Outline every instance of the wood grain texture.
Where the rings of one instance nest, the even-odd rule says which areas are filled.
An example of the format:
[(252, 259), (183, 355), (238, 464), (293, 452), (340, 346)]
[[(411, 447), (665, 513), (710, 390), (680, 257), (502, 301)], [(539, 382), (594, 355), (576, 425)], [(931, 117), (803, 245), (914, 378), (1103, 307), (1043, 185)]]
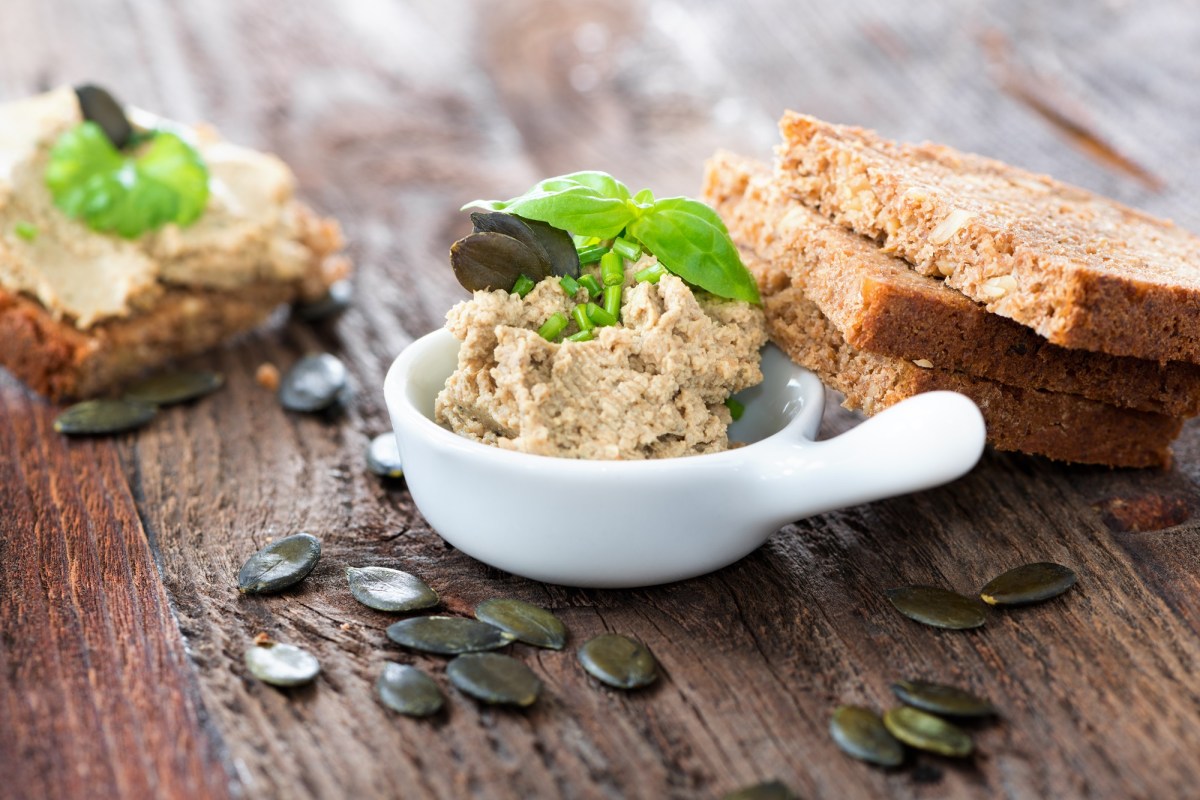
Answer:
[[(990, 452), (972, 474), (949, 487), (790, 524), (747, 559), (706, 578), (640, 591), (585, 591), (533, 583), (487, 568), (445, 545), (417, 513), (406, 490), (365, 474), (365, 444), (388, 426), (379, 388), (391, 358), (463, 296), (446, 265), (446, 247), (468, 227), (457, 207), (474, 197), (512, 195), (547, 173), (597, 167), (664, 194), (697, 192), (703, 159), (719, 146), (766, 158), (786, 106), (904, 139), (932, 138), (1048, 172), (1200, 228), (1200, 111), (1196, 98), (1200, 20), (1181, 3), (1060, 3), (831, 4), (516, 0), (483, 4), (371, 0), (172, 4), (157, 0), (56, 0), (8, 8), (0, 34), (0, 97), (9, 98), (64, 81), (99, 80), (133, 102), (189, 120), (209, 119), (233, 138), (277, 151), (295, 167), (304, 196), (343, 221), (358, 268), (356, 305), (338, 320), (311, 326), (284, 320), (194, 363), (226, 373), (226, 389), (192, 406), (170, 409), (136, 437), (68, 443), (49, 431), (55, 409), (0, 378), (0, 738), (0, 797), (459, 797), (704, 798), (777, 777), (808, 798), (1191, 797), (1200, 781), (1200, 728), (1199, 425), (1187, 425), (1168, 473), (1075, 468)], [(512, 648), (547, 683), (544, 697), (526, 713), (483, 708), (448, 687), (443, 659), (407, 654), (384, 637), (390, 617), (355, 604), (344, 583), (345, 566), (395, 565), (423, 576), (458, 615), (490, 596), (515, 596), (556, 610), (577, 644), (604, 630), (634, 635), (649, 645), (665, 669), (658, 686), (628, 695), (598, 686), (567, 652)], [(903, 676), (945, 680), (989, 695), (1002, 717), (976, 730), (979, 754), (965, 764), (923, 756), (889, 772), (843, 758), (825, 733), (831, 711), (843, 702), (889, 707), (888, 683)], [(970, 592), (1015, 563), (1048, 558), (1076, 568), (1079, 586), (1045, 606), (995, 613), (982, 631), (934, 632), (895, 614), (882, 590), (921, 581)], [(358, 391), (346, 413), (331, 419), (289, 415), (252, 378), (261, 362), (286, 367), (311, 350), (335, 351), (350, 366)], [(984, 42), (1003, 35), (1012, 65), (1128, 158), (1167, 181), (1159, 194), (1094, 159), (1006, 89)], [(321, 537), (325, 556), (305, 583), (276, 597), (239, 597), (234, 584), (240, 562), (265, 542), (301, 530)], [(397, 717), (374, 700), (373, 682), (386, 659), (424, 666), (448, 692), (448, 711), (427, 722)], [(251, 679), (241, 655), (259, 631), (314, 651), (325, 670), (312, 687), (280, 692)], [(831, 402), (826, 435), (856, 422)]]

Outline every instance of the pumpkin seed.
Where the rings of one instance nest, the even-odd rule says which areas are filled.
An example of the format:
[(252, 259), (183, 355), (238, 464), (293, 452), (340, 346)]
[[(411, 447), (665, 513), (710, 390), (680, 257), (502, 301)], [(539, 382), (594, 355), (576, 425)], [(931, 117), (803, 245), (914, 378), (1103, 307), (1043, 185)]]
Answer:
[(549, 264), (534, 250), (519, 240), (505, 234), (493, 232), (484, 232), (472, 234), (455, 242), (450, 249), (451, 265), (455, 275), (461, 285), (469, 291), (511, 290), (519, 276), (523, 274), (536, 282), (549, 275)]
[(250, 672), (258, 679), (275, 686), (286, 687), (298, 686), (312, 681), (320, 672), (320, 665), (316, 658), (308, 652), (296, 646), (271, 642), (252, 645), (245, 653), (245, 663)]
[(901, 680), (891, 685), (892, 692), (905, 704), (936, 714), (964, 717), (977, 717), (988, 716), (996, 713), (994, 706), (988, 701), (956, 687), (932, 682)]
[(475, 607), (475, 617), (511, 634), (519, 641), (536, 646), (557, 650), (561, 650), (565, 646), (566, 638), (565, 624), (550, 612), (537, 606), (520, 600), (497, 598), (483, 601)]
[(404, 476), (397, 440), (394, 433), (384, 433), (372, 439), (367, 451), (367, 465), (370, 472), (381, 477), (397, 479)]
[(351, 593), (360, 603), (377, 610), (389, 612), (403, 612), (431, 607), (439, 603), (439, 596), (426, 583), (416, 576), (399, 570), (383, 567), (371, 566), (362, 568), (348, 567), (346, 572)]
[(973, 750), (973, 741), (967, 733), (957, 726), (927, 712), (912, 707), (902, 706), (888, 710), (884, 715), (883, 722), (887, 729), (896, 739), (915, 748), (946, 756), (957, 757), (967, 757)]
[(724, 796), (722, 800), (797, 800), (797, 797), (786, 784), (776, 780), (757, 784), (737, 790)]
[(913, 620), (938, 628), (959, 630), (979, 627), (986, 623), (984, 607), (972, 599), (939, 587), (925, 586), (910, 586), (887, 590), (887, 597), (898, 611)]
[(1065, 592), (1075, 584), (1077, 577), (1074, 571), (1062, 565), (1050, 562), (1036, 562), (1011, 569), (990, 581), (981, 591), (982, 600), (991, 605), (1019, 605), (1035, 603), (1050, 599)]
[(512, 635), (485, 623), (472, 619), (442, 616), (426, 616), (402, 620), (387, 627), (387, 635), (394, 642), (419, 651), (448, 655), (497, 649), (506, 646), (516, 639)]
[(640, 642), (618, 634), (601, 634), (584, 643), (578, 651), (578, 657), (586, 671), (599, 680), (616, 688), (631, 689), (643, 687), (653, 683), (658, 677), (657, 663), (648, 648)]
[(441, 691), (434, 680), (417, 668), (392, 662), (386, 662), (376, 684), (377, 689), (381, 702), (389, 708), (405, 715), (418, 717), (434, 715), (443, 707), (444, 699)]
[(321, 556), (321, 544), (316, 538), (306, 533), (299, 533), (273, 542), (253, 554), (243, 565), (238, 576), (238, 587), (240, 592), (250, 594), (260, 594), (276, 592), (298, 583), (312, 571)]
[(329, 286), (325, 295), (313, 301), (297, 304), (293, 309), (293, 313), (302, 320), (310, 322), (320, 321), (335, 316), (349, 307), (353, 298), (353, 286), (350, 280), (337, 280)]
[(493, 653), (469, 653), (455, 657), (447, 666), (447, 675), (456, 688), (483, 702), (527, 707), (535, 702), (542, 688), (542, 683), (528, 666), (509, 656)]
[(111, 143), (118, 149), (124, 148), (133, 136), (133, 129), (120, 103), (106, 90), (97, 86), (88, 84), (76, 87), (75, 91), (83, 118), (99, 125)]
[(279, 399), (284, 408), (293, 411), (309, 413), (321, 411), (335, 404), (348, 384), (348, 373), (342, 362), (331, 354), (309, 355), (299, 360), (282, 379), (278, 392)]
[(855, 758), (882, 766), (897, 766), (903, 761), (904, 753), (901, 743), (888, 731), (879, 715), (868, 709), (856, 706), (841, 706), (833, 714), (830, 725), (830, 732), (833, 739), (844, 752)]
[(56, 432), (69, 435), (102, 435), (122, 432), (142, 427), (153, 419), (157, 412), (157, 408), (149, 404), (131, 400), (97, 399), (78, 403), (67, 408), (54, 420), (53, 427)]
[(125, 398), (159, 406), (170, 405), (189, 401), (203, 396), (215, 391), (223, 385), (224, 379), (221, 374), (207, 371), (173, 371), (148, 377), (129, 386), (125, 392)]
[(569, 275), (574, 278), (580, 277), (580, 260), (575, 244), (567, 232), (541, 221), (529, 219), (505, 212), (475, 212), (470, 215), (475, 233), (494, 232), (503, 234), (516, 239), (532, 249), (545, 263), (551, 274), (558, 276)]

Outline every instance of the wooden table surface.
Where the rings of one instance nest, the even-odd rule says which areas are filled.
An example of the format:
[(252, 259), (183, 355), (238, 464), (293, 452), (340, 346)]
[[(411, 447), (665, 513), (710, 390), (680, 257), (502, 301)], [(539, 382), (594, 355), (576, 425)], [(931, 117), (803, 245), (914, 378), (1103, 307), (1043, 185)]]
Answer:
[[(194, 363), (226, 373), (226, 389), (190, 407), (172, 408), (140, 434), (70, 442), (50, 429), (57, 408), (0, 375), (0, 796), (24, 798), (431, 797), (707, 798), (778, 777), (804, 798), (1189, 798), (1200, 792), (1200, 426), (1185, 426), (1171, 471), (1113, 471), (990, 452), (970, 475), (948, 487), (796, 522), (741, 562), (704, 578), (634, 592), (581, 590), (533, 583), (487, 567), (445, 545), (416, 511), (403, 483), (386, 485), (363, 470), (365, 443), (388, 427), (379, 387), (392, 358), (464, 296), (447, 267), (447, 245), (469, 228), (457, 207), (471, 198), (514, 195), (545, 175), (593, 167), (662, 193), (697, 193), (704, 157), (719, 147), (768, 158), (784, 108), (874, 127), (901, 139), (934, 139), (1045, 171), (1200, 228), (1200, 18), (1187, 2), (738, 2), (497, 0), (493, 2), (48, 0), (6, 3), (0, 34), (0, 99), (11, 99), (64, 82), (106, 83), (129, 101), (187, 121), (210, 120), (232, 139), (276, 151), (295, 167), (304, 197), (342, 221), (357, 265), (355, 306), (336, 321), (315, 325), (284, 320)], [(420, 665), (446, 686), (441, 659), (407, 654), (385, 640), (386, 616), (355, 604), (344, 587), (345, 566), (396, 565), (424, 576), (455, 615), (492, 596), (515, 596), (552, 608), (568, 625), (575, 644), (606, 630), (640, 637), (661, 660), (663, 680), (637, 694), (606, 690), (584, 674), (572, 653), (513, 649), (546, 682), (544, 697), (526, 713), (483, 708), (450, 689), (447, 713), (429, 722), (399, 717), (374, 700), (373, 681), (386, 659)], [(923, 755), (891, 772), (843, 757), (826, 734), (830, 713), (841, 702), (888, 708), (890, 682), (905, 676), (949, 681), (988, 695), (1002, 711), (999, 721), (976, 729), (978, 755), (962, 763)], [(1079, 571), (1078, 588), (1046, 605), (997, 615), (978, 632), (936, 632), (893, 613), (882, 590), (905, 583), (934, 583), (969, 592), (1009, 565), (1053, 559)], [(285, 367), (310, 350), (336, 352), (351, 368), (358, 395), (337, 420), (288, 414), (252, 378), (263, 361)], [(301, 530), (321, 537), (325, 556), (301, 587), (273, 597), (240, 597), (233, 586), (240, 562), (265, 542)], [(259, 631), (310, 648), (324, 665), (314, 686), (284, 693), (251, 679), (241, 654)], [(854, 425), (855, 418), (831, 404), (826, 432)]]

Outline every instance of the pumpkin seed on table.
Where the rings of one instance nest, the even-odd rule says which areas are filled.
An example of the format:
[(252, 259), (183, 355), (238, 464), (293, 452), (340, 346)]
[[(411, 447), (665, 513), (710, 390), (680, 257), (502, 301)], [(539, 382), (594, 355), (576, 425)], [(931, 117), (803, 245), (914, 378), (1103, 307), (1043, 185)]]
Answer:
[(455, 687), (467, 694), (485, 703), (512, 705), (527, 707), (535, 702), (542, 688), (542, 683), (528, 666), (510, 656), (494, 653), (467, 653), (456, 657), (447, 666), (447, 676)]
[(240, 592), (248, 594), (262, 594), (276, 592), (298, 583), (312, 571), (321, 556), (321, 546), (319, 540), (306, 533), (300, 533), (272, 542), (252, 555), (243, 565), (238, 576), (238, 587)]
[(841, 706), (833, 714), (830, 724), (830, 732), (836, 744), (846, 753), (855, 758), (881, 766), (890, 767), (899, 765), (904, 759), (903, 746), (888, 730), (880, 716), (868, 709), (856, 706)]
[(891, 685), (892, 692), (905, 704), (936, 714), (963, 717), (980, 717), (994, 715), (996, 711), (995, 707), (988, 701), (957, 687), (932, 682), (901, 680)]
[(658, 676), (657, 662), (645, 644), (619, 634), (602, 634), (589, 640), (579, 648), (578, 657), (585, 670), (600, 681), (616, 688), (627, 689), (641, 688), (654, 682)]
[(64, 410), (55, 420), (53, 426), (56, 432), (68, 435), (101, 435), (119, 433), (139, 428), (150, 422), (158, 413), (155, 405), (129, 400), (97, 399), (80, 402)]
[(388, 612), (401, 612), (427, 608), (435, 605), (440, 601), (437, 593), (418, 577), (404, 571), (383, 567), (371, 566), (362, 568), (348, 567), (346, 572), (351, 594), (361, 603), (373, 609)]
[(334, 281), (329, 287), (325, 295), (315, 300), (298, 304), (293, 309), (293, 313), (301, 319), (308, 322), (320, 321), (335, 316), (349, 307), (353, 298), (353, 285), (348, 279)]
[(418, 717), (434, 715), (443, 707), (444, 697), (436, 682), (422, 671), (414, 667), (387, 661), (375, 685), (381, 701), (389, 708), (402, 714)]
[(325, 410), (338, 402), (348, 385), (348, 373), (343, 363), (333, 355), (328, 354), (309, 355), (299, 360), (283, 377), (278, 392), (279, 399), (285, 409), (298, 412), (311, 413)]
[(1051, 562), (1036, 562), (1013, 568), (990, 581), (980, 592), (981, 599), (991, 605), (1021, 605), (1041, 602), (1061, 595), (1075, 584), (1077, 577), (1074, 571), (1064, 566)]
[(221, 374), (208, 371), (173, 371), (154, 375), (139, 381), (127, 387), (124, 393), (125, 398), (160, 406), (170, 405), (189, 401), (214, 392), (223, 385), (224, 379)]
[(387, 628), (386, 633), (392, 641), (415, 650), (444, 655), (449, 655), (498, 649), (512, 643), (516, 639), (512, 635), (493, 626), (477, 620), (458, 617), (438, 616), (426, 616), (407, 619), (394, 623)]
[(133, 129), (121, 105), (106, 89), (89, 84), (74, 87), (83, 120), (94, 122), (99, 126), (116, 149), (125, 148), (133, 136)]
[(511, 634), (519, 641), (532, 645), (549, 649), (560, 650), (565, 646), (567, 633), (565, 625), (549, 611), (532, 604), (516, 599), (496, 598), (483, 601), (475, 607), (476, 618)]
[(798, 800), (798, 796), (784, 783), (776, 780), (761, 783), (739, 789), (724, 796), (721, 800)]
[(373, 438), (368, 448), (366, 461), (369, 471), (380, 477), (397, 479), (403, 477), (404, 473), (395, 433), (385, 433)]
[(281, 687), (291, 687), (305, 684), (313, 680), (320, 672), (319, 662), (312, 654), (294, 645), (271, 642), (252, 645), (245, 653), (245, 663), (250, 672), (258, 679), (269, 684)]
[(886, 728), (895, 738), (912, 747), (941, 755), (955, 757), (965, 757), (971, 754), (974, 748), (972, 739), (965, 731), (953, 724), (934, 715), (913, 707), (901, 706), (889, 710), (884, 714), (883, 721)]
[(939, 587), (927, 586), (908, 586), (887, 590), (886, 594), (891, 603), (899, 612), (913, 620), (938, 628), (958, 630), (976, 628), (986, 623), (985, 609), (978, 601)]

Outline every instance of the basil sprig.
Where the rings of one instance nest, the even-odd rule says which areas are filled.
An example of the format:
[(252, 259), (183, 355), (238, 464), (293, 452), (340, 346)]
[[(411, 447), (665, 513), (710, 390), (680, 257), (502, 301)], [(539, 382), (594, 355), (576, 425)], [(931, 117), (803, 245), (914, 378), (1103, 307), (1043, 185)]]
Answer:
[(627, 186), (606, 173), (586, 170), (541, 181), (524, 194), (506, 201), (476, 200), (462, 207), (508, 212), (529, 219), (539, 220), (576, 235), (608, 239), (621, 235), (636, 241), (668, 270), (690, 283), (718, 296), (758, 304), (762, 303), (755, 281), (743, 264), (723, 222), (710, 207), (699, 201), (684, 197), (656, 199), (647, 188), (633, 195)]

